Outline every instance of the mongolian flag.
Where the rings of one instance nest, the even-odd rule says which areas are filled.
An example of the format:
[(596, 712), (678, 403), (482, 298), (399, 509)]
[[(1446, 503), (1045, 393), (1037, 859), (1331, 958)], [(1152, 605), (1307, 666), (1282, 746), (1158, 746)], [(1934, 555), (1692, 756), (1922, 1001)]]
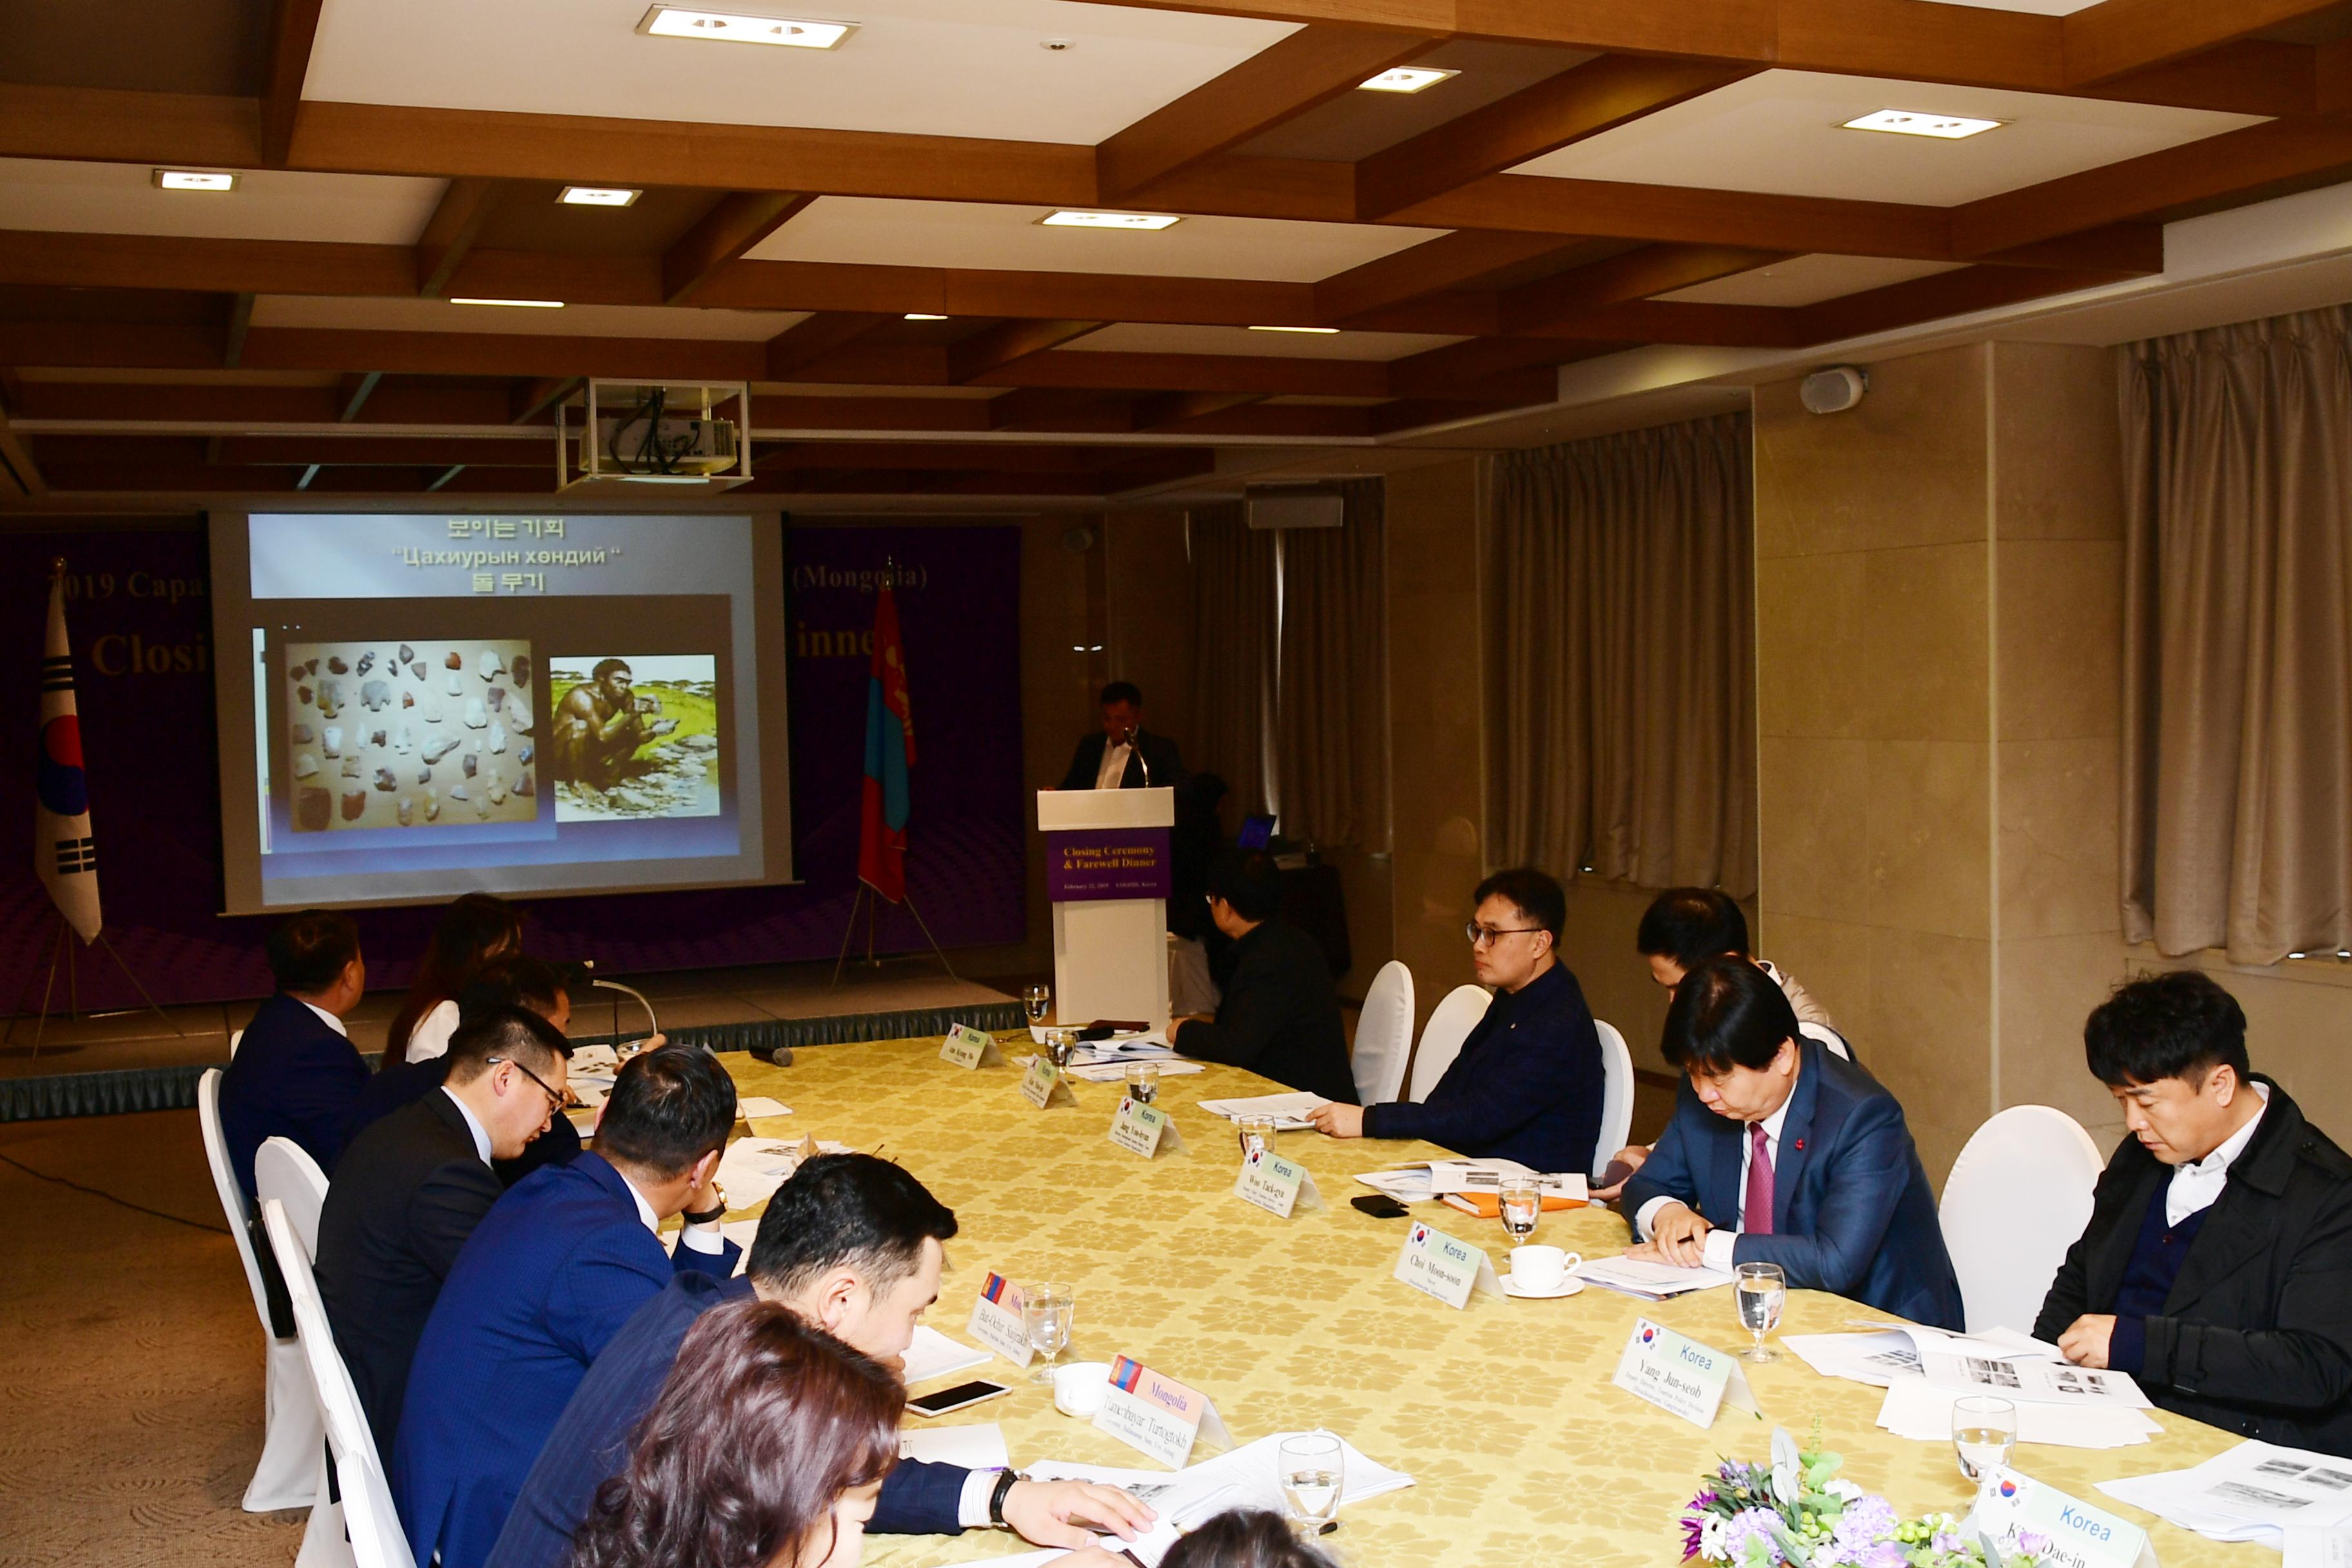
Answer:
[(61, 572), (51, 583), (40, 698), (40, 729), (37, 766), (36, 871), (61, 913), (87, 945), (97, 937), (101, 925), (95, 846), (88, 807), (88, 793), (66, 626)]
[(877, 596), (868, 686), (858, 879), (892, 903), (904, 901), (906, 827), (909, 813), (908, 772), (916, 760), (906, 666), (893, 590), (886, 581)]

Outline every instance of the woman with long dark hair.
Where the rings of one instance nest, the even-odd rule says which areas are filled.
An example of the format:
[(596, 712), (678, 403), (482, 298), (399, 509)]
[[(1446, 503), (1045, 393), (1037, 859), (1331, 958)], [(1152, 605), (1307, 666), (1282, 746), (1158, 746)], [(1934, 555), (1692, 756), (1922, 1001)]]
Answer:
[(443, 1055), (459, 1020), (456, 996), (492, 961), (521, 951), (521, 926), (514, 908), (492, 895), (477, 892), (462, 896), (445, 909), (403, 1005), (388, 1029), (381, 1069)]
[(636, 1429), (627, 1467), (600, 1488), (592, 1511), (575, 1539), (570, 1568), (856, 1568), (881, 1480), (896, 1460), (905, 1391), (897, 1373), (804, 1321), (787, 1307), (754, 1300), (713, 1308), (694, 1324), (654, 1406)]

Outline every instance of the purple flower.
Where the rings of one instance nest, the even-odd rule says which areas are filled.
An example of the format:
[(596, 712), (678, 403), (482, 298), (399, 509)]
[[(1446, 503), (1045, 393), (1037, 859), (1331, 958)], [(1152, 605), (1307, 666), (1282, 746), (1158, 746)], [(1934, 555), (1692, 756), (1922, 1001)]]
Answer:
[(1947, 1531), (1936, 1532), (1931, 1543), (1934, 1550), (1939, 1552), (1958, 1552), (1964, 1549), (1965, 1543), (1961, 1537), (1955, 1532)]
[[(1726, 1528), (1725, 1543), (1729, 1560), (1735, 1563), (1748, 1563), (1755, 1560), (1777, 1565), (1783, 1561), (1783, 1554), (1775, 1537), (1775, 1531), (1782, 1524), (1780, 1516), (1769, 1508), (1748, 1508), (1732, 1516)], [(1760, 1555), (1751, 1554), (1748, 1542), (1760, 1540), (1764, 1547)]]
[(1685, 1541), (1683, 1557), (1685, 1561), (1698, 1554), (1704, 1531), (1705, 1515), (1696, 1513), (1685, 1513), (1681, 1521), (1685, 1531)]
[(1868, 1561), (1860, 1549), (1873, 1545), (1893, 1533), (1898, 1521), (1895, 1509), (1882, 1495), (1867, 1494), (1847, 1502), (1832, 1530), (1832, 1541), (1853, 1552), (1858, 1561)]
[(1908, 1560), (1902, 1543), (1888, 1540), (1870, 1547), (1855, 1559), (1856, 1568), (1907, 1568)]
[(2016, 1544), (2021, 1552), (2038, 1558), (2050, 1551), (2053, 1543), (2050, 1536), (2037, 1531), (2026, 1531), (2020, 1532)]

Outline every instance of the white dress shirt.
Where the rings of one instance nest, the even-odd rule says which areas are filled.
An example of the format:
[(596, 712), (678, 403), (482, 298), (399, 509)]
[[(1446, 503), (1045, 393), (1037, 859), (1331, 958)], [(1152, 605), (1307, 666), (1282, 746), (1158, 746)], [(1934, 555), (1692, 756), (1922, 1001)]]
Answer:
[(1095, 785), (1097, 789), (1115, 790), (1122, 787), (1124, 773), (1133, 748), (1130, 742), (1123, 742), (1116, 744), (1107, 744)]
[(458, 1109), (471, 1135), (478, 1156), (486, 1165), (491, 1163), (493, 1155), (490, 1139), (485, 1127), (464, 1100), (444, 1084), (440, 1089)]
[(303, 999), (297, 997), (299, 1002), (336, 1033), (348, 1038), (348, 1030), (340, 1017)]
[[(1734, 1224), (1714, 1225), (1703, 1241), (1705, 1266), (1727, 1271), (1733, 1267), (1733, 1254), (1738, 1233)], [(1768, 1152), (1777, 1177), (1780, 1134), (1794, 1090), (1762, 1123)], [(1753, 1141), (1742, 1122), (1740, 1176), (1737, 1216), (1744, 1217)], [(1665, 1205), (1682, 1200), (1662, 1195), (1647, 1202), (1636, 1216), (1637, 1227), (1643, 1239), (1649, 1239), (1654, 1216)]]
[[(719, 1222), (714, 1221), (702, 1225), (688, 1224), (681, 1226), (680, 1243), (699, 1253), (716, 1255), (723, 1252), (725, 1244)], [(641, 1221), (648, 1230), (658, 1235), (660, 1222), (644, 1194), (624, 1175), (624, 1182), (634, 1200)]]
[(2176, 1167), (2166, 1194), (2167, 1224), (2172, 1227), (2217, 1201), (2227, 1184), (2229, 1166), (2243, 1152), (2259, 1125), (2269, 1097), (2268, 1086), (2249, 1080), (2247, 1085), (2256, 1092), (2263, 1104), (2252, 1120), (2200, 1161)]

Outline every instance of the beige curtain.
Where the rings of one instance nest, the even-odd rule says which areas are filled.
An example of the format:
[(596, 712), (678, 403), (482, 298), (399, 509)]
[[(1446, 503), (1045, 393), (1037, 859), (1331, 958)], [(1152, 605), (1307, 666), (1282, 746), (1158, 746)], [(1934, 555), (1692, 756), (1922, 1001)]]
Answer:
[(1389, 849), (1385, 538), (1382, 482), (1375, 478), (1345, 484), (1343, 527), (1286, 531), (1281, 534), (1282, 585), (1279, 673), (1275, 770), (1285, 835), (1378, 853)]
[(1182, 738), (1188, 768), (1218, 773), (1232, 788), (1229, 803), (1244, 813), (1267, 810), (1266, 753), (1274, 700), (1276, 638), (1275, 534), (1247, 530), (1240, 502), (1197, 508), (1188, 515), (1194, 582), (1194, 735)]
[(2126, 936), (2172, 954), (2220, 945), (2235, 963), (2271, 963), (2294, 952), (2352, 949), (2352, 310), (2338, 307), (2134, 344), (2122, 367), (2126, 487), (2123, 898)]
[(1738, 898), (1757, 890), (1750, 432), (1739, 414), (1505, 455), (1493, 460), (1487, 535), (1486, 589), (1496, 608), (1487, 656), (1489, 857), (1498, 863), (1536, 865), (1650, 886), (1717, 885)]

